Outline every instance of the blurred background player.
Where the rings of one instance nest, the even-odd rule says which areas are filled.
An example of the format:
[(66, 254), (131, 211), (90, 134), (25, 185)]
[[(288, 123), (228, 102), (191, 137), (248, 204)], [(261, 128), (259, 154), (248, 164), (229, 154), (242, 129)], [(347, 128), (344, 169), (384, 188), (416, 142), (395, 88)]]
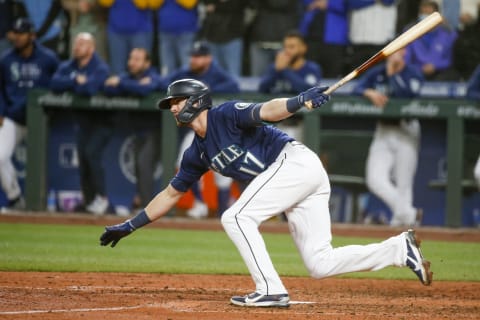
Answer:
[(296, 31), (290, 31), (284, 36), (283, 43), (283, 49), (276, 54), (275, 61), (261, 79), (259, 86), (259, 91), (266, 93), (299, 93), (315, 85), (319, 85), (322, 75), (321, 67), (313, 61), (306, 60), (305, 57), (307, 50), (307, 46), (301, 34)]
[[(160, 145), (160, 128), (161, 118), (157, 115), (148, 114), (147, 116), (141, 112), (135, 111), (123, 113), (123, 119), (126, 125), (135, 129), (135, 134), (133, 156), (135, 160), (136, 194), (133, 201), (132, 208), (134, 211), (147, 205), (154, 193), (154, 174), (160, 155), (159, 151)], [(146, 48), (134, 48), (130, 53), (127, 65), (127, 71), (118, 76), (110, 76), (105, 82), (104, 87), (104, 91), (107, 95), (118, 96), (131, 96), (144, 97), (156, 90), (165, 90), (167, 86), (156, 70), (151, 65), (151, 58)]]
[(7, 208), (23, 209), (25, 205), (21, 190), (17, 180), (16, 171), (11, 160), (15, 148), (26, 135), (26, 110), (27, 94), (30, 89), (39, 87), (48, 88), (50, 79), (57, 68), (59, 62), (55, 53), (35, 41), (36, 38), (33, 23), (23, 17), (15, 21), (11, 30), (11, 37), (13, 48), (7, 49), (0, 58), (0, 181), (2, 189), (5, 193), (8, 201)]
[[(75, 113), (78, 128), (76, 140), (79, 159), (79, 167), (81, 187), (85, 209), (89, 212), (99, 215), (105, 214), (109, 206), (106, 190), (105, 173), (102, 160), (105, 148), (113, 132), (111, 119), (112, 115), (109, 110), (102, 111), (97, 110), (94, 115), (86, 111), (79, 111)], [(95, 39), (90, 33), (79, 33), (74, 41), (72, 58), (62, 63), (54, 75), (51, 82), (51, 89), (56, 92), (71, 92), (85, 96), (93, 96), (100, 91), (109, 73), (109, 66), (95, 53)]]
[[(392, 212), (392, 217), (390, 221), (390, 226), (413, 226), (421, 217), (421, 211), (413, 207), (413, 185), (418, 159), (418, 152), (420, 140), (420, 125), (417, 119), (382, 119), (377, 122), (373, 140), (370, 146), (366, 166), (366, 181), (368, 189), (385, 202)], [(414, 98), (419, 94), (423, 81), (423, 77), (419, 70), (405, 63), (405, 49), (401, 49), (387, 58), (387, 61), (368, 70), (360, 77), (353, 93), (366, 97), (375, 107), (384, 108), (388, 103), (389, 98)]]

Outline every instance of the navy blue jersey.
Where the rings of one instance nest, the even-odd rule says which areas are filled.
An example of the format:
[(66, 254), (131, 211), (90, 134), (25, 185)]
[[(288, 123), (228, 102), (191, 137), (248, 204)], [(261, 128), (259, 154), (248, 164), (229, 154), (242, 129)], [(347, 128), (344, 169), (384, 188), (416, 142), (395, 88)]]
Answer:
[(177, 175), (172, 179), (171, 184), (175, 189), (184, 192), (209, 169), (216, 171), (225, 176), (231, 177), (240, 181), (249, 181), (268, 168), (275, 160), (287, 142), (295, 140), (273, 126), (258, 124), (252, 117), (252, 110), (259, 105), (257, 104), (228, 101), (208, 111), (207, 130), (205, 138), (196, 135), (192, 144), (185, 152)]
[(400, 72), (391, 76), (386, 75), (386, 66), (384, 63), (371, 68), (366, 71), (359, 80), (353, 91), (354, 94), (358, 95), (362, 95), (365, 90), (370, 88), (379, 91), (388, 96), (398, 98), (412, 98), (418, 96), (424, 81), (423, 75), (415, 68), (408, 65)]
[(289, 68), (279, 71), (276, 70), (273, 64), (271, 64), (266, 74), (262, 78), (259, 85), (259, 91), (266, 93), (292, 93), (297, 94), (319, 84), (322, 77), (322, 71), (320, 66), (314, 62), (310, 61), (307, 61), (299, 70), (294, 70)]
[(22, 125), (26, 124), (26, 112), (27, 92), (33, 88), (48, 88), (50, 79), (58, 67), (59, 61), (54, 52), (35, 42), (33, 52), (31, 56), (27, 58), (20, 56), (15, 49), (10, 49), (0, 58), (0, 117), (7, 117)]

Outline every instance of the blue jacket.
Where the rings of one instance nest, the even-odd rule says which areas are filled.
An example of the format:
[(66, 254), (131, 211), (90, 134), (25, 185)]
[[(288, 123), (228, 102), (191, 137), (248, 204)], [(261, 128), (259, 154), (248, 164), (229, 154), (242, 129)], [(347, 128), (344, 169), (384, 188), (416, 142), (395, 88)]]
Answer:
[(468, 99), (470, 99), (480, 101), (480, 64), (479, 64), (474, 71), (468, 82), (467, 87), (467, 91), (466, 95)]
[(353, 94), (358, 95), (362, 95), (366, 89), (374, 89), (379, 91), (390, 97), (399, 98), (412, 98), (418, 96), (424, 81), (423, 75), (414, 67), (407, 65), (405, 67), (402, 71), (392, 76), (387, 76), (385, 62), (366, 71), (364, 75), (360, 77), (353, 91)]
[(143, 10), (136, 7), (132, 0), (116, 0), (109, 9), (108, 14), (108, 31), (116, 33), (125, 34), (144, 33), (153, 32), (153, 15), (151, 10)]
[[(137, 77), (132, 76), (130, 73), (126, 72), (120, 75), (120, 83), (116, 86), (104, 86), (104, 90), (105, 94), (112, 96), (129, 95), (141, 96), (145, 96), (152, 92), (156, 90), (166, 90), (168, 85), (164, 79), (160, 77), (157, 71), (152, 67), (144, 72), (141, 76)], [(140, 80), (148, 76), (151, 80), (150, 84), (141, 84)]]
[(413, 42), (407, 46), (406, 60), (408, 64), (410, 64), (420, 69), (425, 64), (432, 63), (437, 70), (443, 70), (447, 68), (452, 64), (453, 57), (453, 46), (457, 37), (457, 33), (448, 29), (443, 26), (439, 26)]
[(26, 102), (28, 90), (32, 88), (48, 88), (50, 80), (58, 66), (59, 61), (54, 52), (35, 42), (33, 52), (31, 56), (27, 58), (20, 57), (14, 49), (8, 49), (0, 59), (0, 116), (7, 117), (20, 124), (24, 125), (26, 122)]
[[(323, 35), (325, 43), (332, 44), (344, 45), (348, 44), (348, 8), (345, 0), (336, 0), (334, 1), (329, 1), (326, 12), (324, 32)], [(319, 10), (313, 10), (309, 11), (306, 11), (300, 23), (299, 31), (307, 38), (310, 25), (314, 19)], [(315, 0), (303, 0), (304, 6), (306, 7)]]
[[(92, 58), (86, 66), (82, 68), (78, 67), (76, 60), (73, 59), (63, 62), (55, 73), (50, 84), (51, 89), (55, 92), (60, 92), (71, 91), (79, 95), (92, 96), (96, 94), (102, 87), (109, 74), (109, 66), (95, 53)], [(78, 84), (75, 79), (78, 74), (84, 74), (87, 78), (87, 82), (84, 84)]]
[(265, 93), (290, 93), (297, 94), (319, 84), (322, 77), (322, 71), (320, 66), (314, 62), (307, 60), (303, 67), (298, 70), (288, 69), (280, 71), (275, 70), (274, 65), (272, 64), (265, 75), (261, 79), (259, 87), (259, 91)]
[(204, 73), (200, 75), (194, 73), (190, 71), (188, 67), (184, 67), (168, 76), (168, 83), (178, 80), (182, 79), (187, 78), (195, 79), (204, 82), (209, 87), (212, 93), (235, 93), (239, 92), (239, 87), (237, 81), (230, 75), (225, 71), (219, 67), (215, 61), (213, 61), (209, 69)]
[(176, 34), (187, 33), (193, 33), (197, 32), (198, 28), (198, 13), (196, 5), (193, 9), (187, 9), (178, 4), (175, 0), (165, 0), (163, 4), (158, 11), (158, 22), (159, 32), (163, 32)]

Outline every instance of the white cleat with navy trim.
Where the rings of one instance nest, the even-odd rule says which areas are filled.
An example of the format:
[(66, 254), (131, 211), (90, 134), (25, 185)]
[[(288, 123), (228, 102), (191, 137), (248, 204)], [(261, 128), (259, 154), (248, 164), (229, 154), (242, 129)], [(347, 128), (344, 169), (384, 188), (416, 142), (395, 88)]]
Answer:
[(232, 304), (240, 306), (251, 307), (289, 307), (290, 303), (289, 295), (287, 294), (265, 295), (255, 292), (248, 295), (242, 296), (233, 296), (230, 300)]
[(417, 276), (424, 285), (430, 285), (432, 281), (433, 274), (430, 270), (430, 261), (425, 260), (420, 249), (420, 241), (415, 235), (415, 230), (409, 229), (405, 234), (407, 246), (407, 257), (406, 264)]

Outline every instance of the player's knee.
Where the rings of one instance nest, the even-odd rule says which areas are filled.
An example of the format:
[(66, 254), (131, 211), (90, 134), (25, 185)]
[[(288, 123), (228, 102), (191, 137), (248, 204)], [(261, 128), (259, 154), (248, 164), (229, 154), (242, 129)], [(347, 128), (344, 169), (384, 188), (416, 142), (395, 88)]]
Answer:
[(234, 225), (235, 223), (235, 214), (233, 211), (233, 210), (228, 209), (222, 214), (221, 218), (221, 222), (224, 228), (225, 228), (228, 226)]

